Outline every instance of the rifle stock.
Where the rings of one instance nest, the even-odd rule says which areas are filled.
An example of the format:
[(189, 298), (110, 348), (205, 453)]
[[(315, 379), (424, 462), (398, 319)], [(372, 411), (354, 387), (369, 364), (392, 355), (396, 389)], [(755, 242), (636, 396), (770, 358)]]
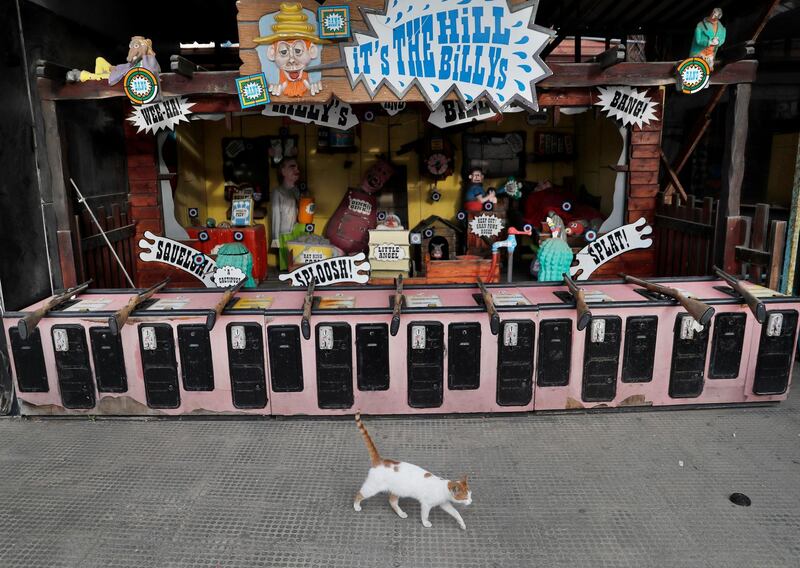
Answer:
[(93, 280), (91, 279), (81, 284), (73, 287), (66, 290), (60, 294), (51, 296), (45, 304), (37, 310), (21, 318), (17, 323), (17, 329), (21, 339), (26, 340), (33, 332), (42, 318), (50, 311), (54, 309), (68, 300), (73, 296), (85, 290)]
[(143, 302), (151, 297), (165, 286), (170, 280), (169, 276), (163, 280), (131, 298), (125, 306), (108, 318), (108, 326), (113, 335), (118, 335), (121, 330), (124, 326), (132, 312)]
[(712, 268), (718, 276), (722, 279), (738, 294), (744, 299), (759, 324), (763, 324), (767, 316), (767, 311), (765, 305), (748, 290), (745, 287), (742, 281), (715, 266)]
[(246, 279), (243, 279), (233, 287), (226, 289), (221, 298), (212, 312), (208, 314), (207, 319), (206, 326), (209, 331), (212, 330), (215, 325), (217, 318), (220, 316), (227, 305), (233, 297), (244, 285)]
[(699, 324), (704, 326), (708, 324), (712, 318), (715, 312), (714, 308), (695, 298), (688, 297), (678, 290), (624, 274), (619, 275), (627, 282), (636, 284), (650, 291), (658, 293), (672, 298), (678, 301), (686, 310)]
[(490, 330), (493, 335), (499, 335), (500, 318), (493, 301), (492, 295), (486, 288), (481, 278), (477, 277), (477, 283), (482, 295), (487, 313), (490, 318)]
[(578, 331), (585, 329), (592, 319), (592, 315), (585, 300), (585, 293), (583, 289), (577, 286), (570, 276), (565, 273), (563, 275), (564, 281), (569, 289), (571, 294), (575, 300), (577, 313), (576, 326)]
[(403, 283), (403, 276), (400, 274), (396, 280), (396, 290), (394, 300), (393, 313), (390, 326), (390, 332), (391, 336), (396, 336), (399, 330), (401, 319), (400, 318), (404, 296), (402, 291)]
[(308, 340), (311, 336), (310, 320), (313, 303), (313, 296), (315, 285), (315, 281), (312, 279), (308, 287), (304, 301), (303, 312), (301, 323), (301, 329), (304, 339)]

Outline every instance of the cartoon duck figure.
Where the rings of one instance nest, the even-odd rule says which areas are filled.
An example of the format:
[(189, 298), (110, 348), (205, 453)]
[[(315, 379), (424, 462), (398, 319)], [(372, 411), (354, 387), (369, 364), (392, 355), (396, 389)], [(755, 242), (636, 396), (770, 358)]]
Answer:
[(540, 267), (538, 274), (538, 281), (562, 281), (564, 273), (568, 273), (573, 260), (573, 253), (566, 241), (566, 231), (562, 219), (556, 214), (552, 212), (547, 216), (547, 223), (551, 231), (552, 238), (546, 240), (540, 246), (537, 257)]
[(319, 46), (331, 42), (319, 38), (314, 25), (308, 23), (308, 16), (304, 11), (300, 3), (281, 3), (279, 12), (275, 17), (275, 23), (271, 26), (273, 34), (255, 38), (254, 43), (268, 45), (266, 56), (278, 69), (278, 82), (268, 84), (269, 92), (275, 96), (302, 97), (308, 94), (314, 96), (322, 90), (322, 81), (312, 82), (306, 69), (312, 61), (320, 57), (321, 50)]

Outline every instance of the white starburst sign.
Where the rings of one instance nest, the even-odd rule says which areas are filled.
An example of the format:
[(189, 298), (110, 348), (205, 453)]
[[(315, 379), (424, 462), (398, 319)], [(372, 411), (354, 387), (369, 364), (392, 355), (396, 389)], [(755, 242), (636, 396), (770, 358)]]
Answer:
[(537, 111), (538, 107), (534, 84), (552, 73), (539, 55), (555, 32), (533, 24), (539, 0), (532, 0), (512, 9), (506, 0), (387, 0), (387, 8), (381, 13), (362, 9), (370, 33), (354, 33), (354, 43), (340, 46), (352, 86), (362, 81), (372, 98), (384, 83), (400, 98), (415, 84), (435, 109), (449, 92), (455, 91), (467, 105), (482, 97), (499, 111), (514, 101)]
[(166, 129), (173, 130), (178, 123), (182, 121), (188, 122), (188, 115), (191, 114), (190, 108), (196, 103), (189, 103), (185, 97), (171, 97), (155, 103), (135, 107), (131, 116), (126, 119), (134, 123), (138, 128), (138, 132), (156, 132), (161, 129)]
[(624, 126), (635, 125), (640, 127), (644, 124), (648, 124), (652, 121), (657, 119), (655, 113), (658, 104), (647, 96), (645, 91), (639, 92), (636, 88), (625, 86), (615, 86), (613, 87), (598, 87), (600, 94), (597, 105), (601, 105), (601, 109), (610, 118), (615, 118), (620, 120)]

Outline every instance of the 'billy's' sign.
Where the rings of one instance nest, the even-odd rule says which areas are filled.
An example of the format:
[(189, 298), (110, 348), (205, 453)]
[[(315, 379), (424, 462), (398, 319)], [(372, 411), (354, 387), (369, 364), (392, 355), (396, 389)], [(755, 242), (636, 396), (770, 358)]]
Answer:
[(501, 108), (516, 99), (538, 110), (533, 83), (551, 74), (539, 54), (554, 32), (532, 25), (538, 0), (525, 3), (521, 8), (511, 11), (506, 0), (464, 0), (448, 3), (425, 0), (387, 0), (388, 7), (384, 13), (365, 12), (365, 19), (373, 35), (355, 33), (356, 43), (340, 47), (353, 85), (362, 80), (372, 97), (384, 82), (400, 97), (415, 83), (434, 108), (454, 87), (467, 103), (485, 95), (494, 106)]

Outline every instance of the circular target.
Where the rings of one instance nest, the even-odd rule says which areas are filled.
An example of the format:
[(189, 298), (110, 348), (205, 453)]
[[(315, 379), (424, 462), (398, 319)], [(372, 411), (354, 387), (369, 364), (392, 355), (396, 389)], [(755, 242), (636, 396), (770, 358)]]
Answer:
[(534, 227), (530, 224), (525, 224), (523, 227), (523, 232), (529, 233), (527, 232), (532, 232), (533, 228)]
[(387, 217), (387, 213), (384, 211), (379, 211), (377, 214), (377, 220), (380, 221), (385, 221)]
[(421, 235), (418, 233), (411, 233), (409, 236), (410, 244), (418, 245), (422, 243)]
[(233, 235), (234, 236), (234, 240), (238, 242), (242, 241), (244, 238), (244, 233), (241, 231), (235, 231)]
[(572, 209), (572, 205), (571, 202), (567, 201), (565, 201), (562, 205), (561, 207), (563, 211), (568, 212)]
[(423, 235), (426, 238), (432, 238), (434, 235), (434, 230), (430, 228), (428, 228), (424, 230)]
[(283, 138), (287, 137), (289, 134), (289, 129), (286, 127), (281, 127), (279, 130), (279, 136)]
[(371, 122), (373, 121), (375, 117), (374, 112), (370, 111), (365, 111), (363, 117), (366, 122)]
[(198, 234), (198, 238), (201, 242), (205, 242), (209, 240), (210, 237), (207, 231), (200, 231)]
[(435, 202), (437, 202), (441, 200), (441, 193), (437, 191), (435, 191), (431, 193), (431, 200)]
[(494, 205), (492, 202), (488, 201), (483, 203), (483, 209), (487, 211), (489, 211), (493, 210), (494, 206)]
[(125, 74), (123, 81), (123, 88), (126, 95), (133, 104), (140, 105), (151, 103), (157, 98), (159, 90), (158, 79), (152, 72), (143, 67), (134, 67)]
[(597, 239), (597, 235), (596, 231), (592, 230), (588, 230), (587, 232), (586, 230), (585, 237), (586, 241), (591, 242), (595, 241)]
[(193, 258), (194, 263), (199, 265), (203, 263), (204, 261), (204, 255), (200, 254), (196, 254)]
[(313, 233), (315, 229), (315, 225), (313, 223), (309, 223), (305, 225), (305, 231), (308, 233)]
[(467, 216), (466, 212), (462, 211), (459, 211), (456, 216), (458, 221), (465, 221), (467, 217)]
[(302, 182), (298, 183), (298, 188), (301, 193), (306, 191), (307, 190), (307, 186), (306, 182)]
[(199, 217), (199, 210), (196, 208), (189, 208), (188, 213), (189, 217), (193, 219)]

